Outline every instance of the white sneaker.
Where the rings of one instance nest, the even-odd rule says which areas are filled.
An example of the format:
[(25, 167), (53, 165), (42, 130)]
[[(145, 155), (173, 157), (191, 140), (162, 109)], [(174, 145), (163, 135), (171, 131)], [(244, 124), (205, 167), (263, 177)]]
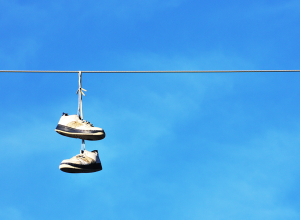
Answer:
[(96, 150), (90, 152), (86, 150), (82, 151), (81, 149), (81, 153), (75, 156), (70, 159), (63, 160), (60, 165), (59, 168), (61, 171), (69, 173), (85, 173), (96, 172), (102, 170), (102, 166), (98, 155), (98, 151)]
[(63, 113), (63, 114), (55, 130), (58, 133), (62, 135), (74, 138), (78, 138), (84, 140), (100, 140), (104, 138), (105, 137), (105, 133), (103, 129), (101, 128), (95, 127), (90, 123), (84, 120), (80, 119), (78, 115), (68, 115), (67, 113)]

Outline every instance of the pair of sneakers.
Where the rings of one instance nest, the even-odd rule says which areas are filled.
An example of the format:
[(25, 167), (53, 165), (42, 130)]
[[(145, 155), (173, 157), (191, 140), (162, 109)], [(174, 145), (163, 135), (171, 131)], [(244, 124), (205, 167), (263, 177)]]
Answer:
[[(101, 128), (95, 127), (90, 123), (84, 120), (80, 119), (78, 115), (69, 115), (64, 112), (55, 130), (58, 133), (64, 136), (86, 140), (102, 140), (105, 136), (105, 131)], [(102, 170), (102, 167), (97, 150), (91, 151), (92, 152), (85, 150), (81, 150), (79, 154), (75, 156), (70, 159), (64, 160), (60, 163), (59, 169), (64, 172), (73, 173), (87, 173), (94, 172)]]

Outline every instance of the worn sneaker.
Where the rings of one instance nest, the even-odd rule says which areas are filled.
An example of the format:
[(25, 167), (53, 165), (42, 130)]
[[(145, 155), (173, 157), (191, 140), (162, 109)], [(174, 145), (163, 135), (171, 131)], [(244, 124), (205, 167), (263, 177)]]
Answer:
[(74, 138), (78, 138), (84, 140), (100, 140), (104, 138), (105, 137), (105, 133), (103, 129), (102, 128), (94, 127), (91, 123), (84, 120), (80, 119), (78, 115), (68, 115), (67, 113), (63, 113), (63, 114), (55, 130), (58, 133), (65, 136)]
[(59, 168), (61, 171), (69, 173), (85, 173), (96, 172), (102, 170), (102, 166), (98, 155), (98, 151), (96, 150), (95, 150), (91, 152), (86, 150), (82, 151), (81, 149), (81, 153), (75, 156), (70, 159), (63, 160), (60, 165)]

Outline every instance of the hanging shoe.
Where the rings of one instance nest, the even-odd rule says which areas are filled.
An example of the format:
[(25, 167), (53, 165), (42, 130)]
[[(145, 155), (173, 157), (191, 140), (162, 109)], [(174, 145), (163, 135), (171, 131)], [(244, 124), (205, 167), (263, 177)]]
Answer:
[(94, 127), (91, 123), (84, 120), (80, 119), (78, 115), (69, 115), (66, 113), (64, 113), (59, 121), (55, 131), (60, 134), (68, 137), (77, 138), (85, 140), (100, 140), (104, 138), (105, 138), (105, 133), (103, 129), (102, 128)]
[(60, 165), (59, 168), (61, 171), (69, 173), (87, 173), (96, 172), (102, 170), (102, 166), (98, 155), (98, 151), (96, 150), (92, 151), (92, 152), (85, 150), (81, 150), (80, 154), (79, 154), (75, 156), (70, 159), (63, 160)]

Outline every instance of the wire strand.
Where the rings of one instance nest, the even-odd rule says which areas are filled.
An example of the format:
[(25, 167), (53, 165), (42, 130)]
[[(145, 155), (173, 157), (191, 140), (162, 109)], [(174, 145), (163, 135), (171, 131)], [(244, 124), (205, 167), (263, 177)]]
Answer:
[[(167, 71), (169, 70), (165, 70), (163, 71), (81, 71), (83, 73), (244, 73), (263, 72), (300, 72), (300, 70), (178, 70), (173, 70)], [(10, 73), (8, 72), (33, 73), (76, 73), (81, 72), (79, 71), (69, 71), (41, 70), (0, 70), (0, 72), (5, 72)]]

